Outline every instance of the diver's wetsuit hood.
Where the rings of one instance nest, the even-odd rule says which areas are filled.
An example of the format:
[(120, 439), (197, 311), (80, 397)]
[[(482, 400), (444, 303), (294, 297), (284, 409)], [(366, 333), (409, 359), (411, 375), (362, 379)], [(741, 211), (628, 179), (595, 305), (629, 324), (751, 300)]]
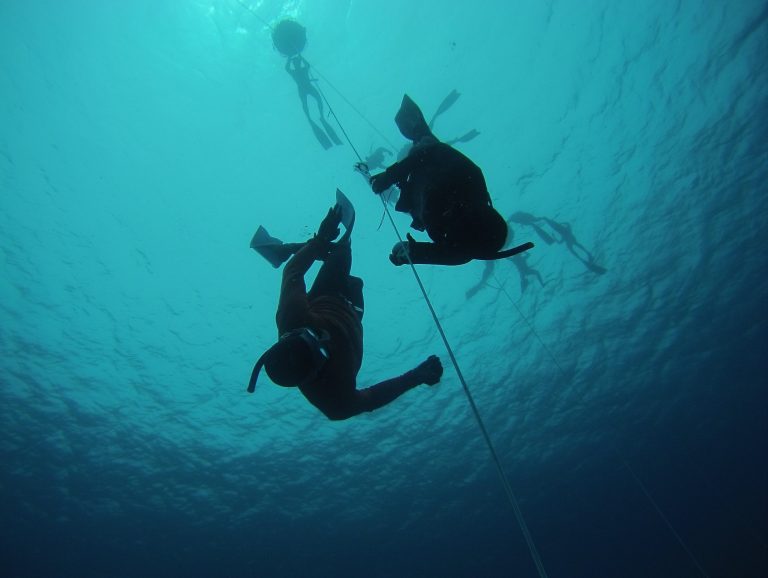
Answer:
[(421, 111), (414, 101), (406, 94), (404, 96), (399, 110), (395, 117), (395, 122), (403, 136), (415, 143), (427, 136), (434, 138), (424, 117)]
[(329, 356), (328, 347), (330, 337), (326, 331), (321, 331), (319, 335), (314, 330), (303, 327), (284, 334), (280, 337), (279, 341), (262, 354), (253, 368), (247, 391), (253, 393), (261, 369), (267, 366), (267, 372), (274, 383), (286, 387), (296, 387), (310, 382), (318, 376)]

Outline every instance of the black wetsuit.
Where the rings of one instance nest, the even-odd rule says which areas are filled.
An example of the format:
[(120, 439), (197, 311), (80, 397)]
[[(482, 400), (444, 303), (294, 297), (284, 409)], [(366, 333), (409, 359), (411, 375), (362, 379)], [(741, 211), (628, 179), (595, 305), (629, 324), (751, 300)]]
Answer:
[(411, 226), (417, 230), (426, 231), (434, 243), (410, 242), (411, 260), (416, 263), (455, 265), (465, 263), (473, 259), (491, 255), (501, 249), (506, 240), (506, 225), (500, 215), (494, 210), (481, 169), (467, 157), (449, 145), (438, 141), (430, 135), (416, 143), (404, 159), (393, 164), (379, 177), (386, 186), (397, 185), (401, 193), (395, 208), (399, 211), (409, 213), (413, 219)]
[(362, 363), (363, 351), (363, 333), (362, 324), (363, 308), (362, 279), (350, 275), (351, 263), (351, 245), (348, 241), (335, 244), (327, 256), (309, 293), (307, 293), (304, 276), (314, 261), (326, 255), (327, 245), (319, 241), (309, 241), (285, 265), (276, 320), (279, 336), (296, 328), (307, 327), (319, 332), (325, 330), (330, 336), (328, 360), (314, 381), (299, 387), (306, 399), (332, 420), (342, 420), (367, 411), (372, 411), (386, 405), (410, 389), (422, 383), (412, 371), (361, 390), (356, 390), (356, 378)]

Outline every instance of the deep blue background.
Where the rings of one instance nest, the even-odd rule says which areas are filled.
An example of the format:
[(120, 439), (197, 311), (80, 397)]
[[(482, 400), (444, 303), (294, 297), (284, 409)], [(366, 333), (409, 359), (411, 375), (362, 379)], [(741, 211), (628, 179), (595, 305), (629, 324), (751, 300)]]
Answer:
[[(453, 88), (462, 96), (435, 124), (436, 135), (447, 140), (477, 129), (479, 137), (456, 145), (483, 168), (495, 205), (508, 218), (518, 211), (566, 224), (605, 274), (588, 269), (563, 243), (548, 243), (533, 227), (512, 222), (514, 242), (536, 241), (525, 262), (542, 276), (524, 287), (513, 262), (419, 269), (504, 466), (549, 576), (768, 576), (768, 259), (765, 252), (768, 227), (768, 4), (754, 0), (657, 2), (464, 2), (276, 1), (0, 2), (0, 575), (17, 577), (228, 576), (309, 577), (536, 576), (536, 569), (453, 369), (436, 388), (418, 388), (383, 410), (340, 423), (328, 422), (297, 393), (262, 382), (253, 397), (244, 392), (252, 362), (273, 340), (279, 274), (247, 247), (258, 223), (286, 241), (310, 236), (341, 187), (357, 206), (354, 272), (366, 280), (365, 356), (360, 387), (399, 374), (434, 352), (447, 357), (410, 272), (385, 259), (396, 238), (371, 192), (350, 166), (358, 159), (349, 145), (325, 151), (314, 141), (280, 55), (272, 49), (268, 24), (292, 16), (309, 30), (306, 50), (322, 89), (361, 157), (382, 145), (395, 153), (404, 143), (392, 120), (405, 91), (430, 115)], [(394, 216), (402, 233), (410, 221)]]

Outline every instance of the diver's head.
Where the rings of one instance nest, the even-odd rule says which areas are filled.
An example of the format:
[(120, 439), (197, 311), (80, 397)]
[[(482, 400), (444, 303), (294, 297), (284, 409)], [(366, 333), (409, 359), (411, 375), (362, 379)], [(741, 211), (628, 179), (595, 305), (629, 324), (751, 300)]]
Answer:
[(408, 95), (404, 95), (401, 106), (396, 115), (395, 121), (401, 133), (406, 138), (414, 142), (421, 140), (424, 136), (433, 136), (420, 109)]
[(296, 387), (310, 382), (318, 376), (329, 356), (327, 345), (330, 338), (326, 332), (317, 333), (311, 329), (303, 327), (282, 335), (276, 344), (266, 351), (257, 362), (254, 368), (249, 385), (248, 391), (253, 392), (258, 374), (263, 366), (268, 376), (275, 384), (286, 387)]

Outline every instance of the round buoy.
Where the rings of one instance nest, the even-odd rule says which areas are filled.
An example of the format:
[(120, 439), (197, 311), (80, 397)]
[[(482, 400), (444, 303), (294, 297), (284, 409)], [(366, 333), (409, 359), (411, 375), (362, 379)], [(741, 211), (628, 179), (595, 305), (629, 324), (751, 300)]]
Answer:
[(275, 48), (282, 54), (287, 57), (291, 57), (300, 53), (304, 48), (306, 44), (306, 29), (294, 20), (287, 19), (281, 21), (273, 28), (272, 37)]

